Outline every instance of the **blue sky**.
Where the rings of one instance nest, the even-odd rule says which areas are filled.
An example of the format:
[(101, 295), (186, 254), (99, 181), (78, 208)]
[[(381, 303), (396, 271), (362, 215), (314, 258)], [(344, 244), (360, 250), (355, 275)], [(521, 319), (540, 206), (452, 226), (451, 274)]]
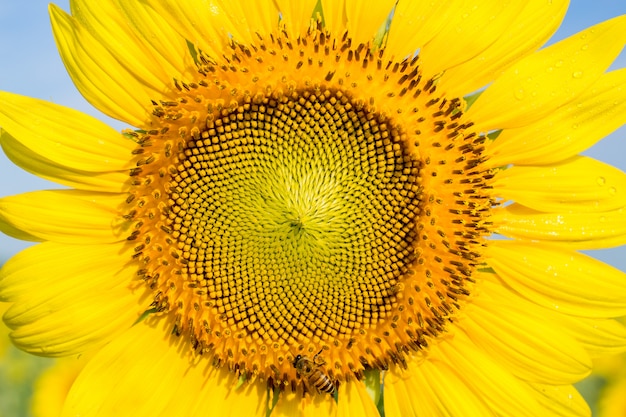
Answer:
[[(0, 68), (0, 89), (47, 100), (81, 110), (121, 128), (122, 124), (111, 120), (100, 114), (83, 99), (74, 87), (66, 73), (58, 54), (51, 34), (46, 0), (30, 0), (24, 1), (0, 0), (0, 54), (2, 61)], [(563, 24), (551, 42), (562, 39), (591, 25), (621, 14), (626, 14), (626, 0), (576, 0), (571, 2), (570, 8)], [(4, 156), (0, 154), (0, 196), (45, 188), (53, 188), (54, 186), (13, 166)], [(622, 128), (586, 153), (589, 155), (626, 170), (626, 128)], [(594, 252), (593, 255), (621, 269), (626, 271), (626, 247)], [(25, 247), (24, 243), (2, 236), (0, 238), (0, 264), (14, 253)], [(623, 52), (613, 68), (626, 67), (626, 54)], [(69, 10), (69, 1), (56, 1), (58, 5), (65, 10)]]

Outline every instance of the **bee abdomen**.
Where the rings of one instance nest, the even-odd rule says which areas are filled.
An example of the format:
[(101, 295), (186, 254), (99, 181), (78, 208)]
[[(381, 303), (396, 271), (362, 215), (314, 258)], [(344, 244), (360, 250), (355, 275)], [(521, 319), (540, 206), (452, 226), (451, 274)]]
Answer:
[(314, 387), (321, 393), (324, 392), (329, 394), (333, 394), (335, 389), (335, 385), (331, 379), (326, 375), (319, 371), (312, 375), (309, 380)]

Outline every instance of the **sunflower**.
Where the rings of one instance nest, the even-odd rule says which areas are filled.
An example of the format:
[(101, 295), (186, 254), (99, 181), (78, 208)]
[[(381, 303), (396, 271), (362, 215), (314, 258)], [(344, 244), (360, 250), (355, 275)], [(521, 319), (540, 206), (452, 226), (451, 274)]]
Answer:
[(626, 69), (606, 72), (626, 42), (626, 15), (603, 22), (557, 44), (539, 49), (558, 27), (567, 7), (567, 1), (353, 1), (75, 0), (70, 15), (50, 5), (52, 25), (59, 52), (77, 88), (98, 110), (131, 126), (122, 133), (82, 113), (50, 103), (8, 93), (0, 93), (0, 142), (8, 157), (24, 169), (68, 187), (1, 198), (0, 229), (11, 236), (40, 243), (14, 256), (0, 272), (0, 300), (13, 304), (4, 316), (15, 345), (32, 354), (51, 356), (89, 354), (90, 359), (70, 389), (63, 416), (348, 415), (359, 416), (588, 415), (588, 407), (572, 385), (590, 373), (592, 358), (625, 350), (626, 328), (611, 318), (626, 315), (626, 274), (577, 251), (625, 244), (626, 175), (614, 167), (578, 154), (626, 122)]

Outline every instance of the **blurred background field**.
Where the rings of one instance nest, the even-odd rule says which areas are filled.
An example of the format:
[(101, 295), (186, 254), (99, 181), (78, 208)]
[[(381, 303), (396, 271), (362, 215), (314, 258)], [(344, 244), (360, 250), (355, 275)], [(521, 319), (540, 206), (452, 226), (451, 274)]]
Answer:
[[(36, 357), (25, 353), (19, 350), (11, 344), (8, 336), (9, 330), (2, 322), (0, 330), (0, 417), (15, 417), (30, 416), (30, 402), (32, 395), (34, 383), (39, 375), (55, 361), (53, 359)], [(0, 309), (3, 313), (6, 309), (6, 304), (3, 304)]]

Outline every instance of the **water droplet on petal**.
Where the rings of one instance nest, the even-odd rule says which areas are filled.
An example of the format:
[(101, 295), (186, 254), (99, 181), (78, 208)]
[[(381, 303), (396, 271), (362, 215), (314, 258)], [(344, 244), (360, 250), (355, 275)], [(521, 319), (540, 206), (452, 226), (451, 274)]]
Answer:
[(523, 100), (525, 96), (525, 90), (522, 88), (518, 88), (520, 89), (516, 90), (514, 95), (517, 100)]
[(597, 184), (600, 186), (604, 186), (606, 183), (606, 179), (603, 177), (598, 177), (596, 180)]
[(555, 67), (557, 67), (557, 68), (562, 66), (564, 62), (562, 61), (564, 60), (559, 60), (555, 63)]
[(608, 193), (611, 195), (615, 195), (617, 192), (617, 191), (616, 187), (611, 187), (608, 189)]
[(582, 77), (583, 76), (583, 72), (581, 71), (576, 71), (572, 73), (572, 77), (578, 79)]

